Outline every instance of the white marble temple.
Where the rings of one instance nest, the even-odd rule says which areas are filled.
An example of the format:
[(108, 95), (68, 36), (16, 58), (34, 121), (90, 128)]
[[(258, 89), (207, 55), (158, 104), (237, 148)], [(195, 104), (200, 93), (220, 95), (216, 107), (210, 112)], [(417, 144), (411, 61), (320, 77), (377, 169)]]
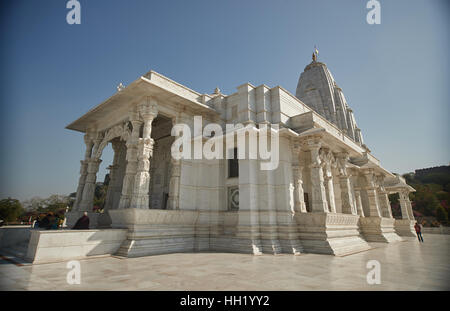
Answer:
[[(123, 228), (129, 231), (117, 254), (124, 256), (138, 256), (176, 252), (217, 251), (250, 253), (255, 255), (284, 253), (299, 254), (306, 252), (329, 254), (341, 256), (369, 249), (367, 241), (386, 242), (402, 241), (399, 235), (412, 236), (411, 224), (414, 220), (408, 194), (414, 190), (401, 178), (384, 169), (365, 144), (350, 107), (326, 65), (314, 59), (300, 76), (295, 96), (279, 86), (271, 88), (265, 85), (256, 86), (246, 83), (239, 86), (234, 94), (224, 95), (217, 88), (213, 94), (201, 94), (153, 71), (148, 72), (66, 127), (83, 133), (87, 151), (82, 161), (75, 205), (67, 221), (71, 225), (82, 212), (89, 211), (93, 228)], [(171, 136), (171, 128), (177, 124), (187, 124), (193, 133), (193, 116), (202, 116), (203, 125), (216, 124), (225, 131), (226, 125), (240, 123), (250, 126), (249, 135), (261, 136), (260, 126), (266, 124), (279, 126), (279, 165), (275, 170), (265, 171), (260, 169), (261, 158), (239, 159), (237, 165), (228, 159), (174, 159), (171, 155), (171, 147), (175, 138)], [(92, 214), (94, 186), (103, 150), (108, 143), (113, 145), (114, 159), (110, 166), (111, 180), (108, 190), (105, 215)], [(400, 193), (403, 220), (394, 221), (387, 195), (396, 192)], [(224, 154), (234, 153), (223, 143)]]

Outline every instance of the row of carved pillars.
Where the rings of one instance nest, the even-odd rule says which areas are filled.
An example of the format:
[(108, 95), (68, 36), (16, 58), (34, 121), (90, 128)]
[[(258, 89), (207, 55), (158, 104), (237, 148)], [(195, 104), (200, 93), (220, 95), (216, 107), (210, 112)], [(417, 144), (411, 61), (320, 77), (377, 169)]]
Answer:
[[(309, 167), (311, 179), (311, 212), (315, 212), (336, 213), (336, 204), (334, 196), (334, 188), (333, 181), (332, 166), (336, 165), (338, 172), (337, 178), (339, 179), (340, 193), (342, 207), (341, 211), (345, 214), (359, 215), (365, 217), (380, 217), (393, 218), (387, 190), (383, 186), (383, 177), (375, 174), (373, 169), (348, 169), (349, 155), (345, 152), (341, 152), (334, 155), (322, 145), (319, 138), (305, 140), (299, 145), (295, 145), (293, 149), (293, 163), (294, 197), (295, 211), (302, 213), (307, 212), (304, 196), (303, 180), (300, 156), (300, 149), (309, 153), (311, 158)], [(403, 219), (413, 219), (411, 204), (408, 197), (408, 192), (400, 193), (400, 201)], [(365, 201), (367, 205), (366, 212), (364, 214), (362, 195), (367, 199)], [(363, 183), (359, 181), (359, 177), (362, 172)]]
[[(154, 142), (151, 137), (152, 123), (158, 114), (156, 102), (152, 100), (144, 100), (138, 107), (138, 111), (130, 112), (130, 121), (132, 125), (132, 129), (131, 134), (126, 141), (126, 167), (123, 179), (122, 191), (118, 208), (138, 208), (149, 209), (150, 159), (152, 155)], [(100, 133), (86, 133), (85, 138), (86, 150), (85, 159), (81, 161), (80, 175), (74, 209), (78, 211), (92, 211), (94, 194), (95, 190), (96, 177), (101, 161), (100, 159), (95, 157), (101, 142)], [(170, 180), (170, 184), (168, 206), (169, 209), (179, 209), (180, 160), (171, 159), (172, 171)], [(117, 178), (115, 173), (117, 158), (117, 151), (113, 143), (115, 154), (113, 164), (111, 168), (111, 184), (116, 183), (113, 179)], [(140, 130), (143, 125), (143, 133), (140, 138)], [(111, 200), (110, 193), (106, 200)]]
[[(315, 212), (336, 213), (336, 203), (334, 195), (334, 189), (332, 168), (334, 159), (330, 150), (323, 148), (319, 139), (309, 139), (302, 142), (301, 146), (299, 145), (294, 146), (293, 161), (294, 197), (295, 211), (304, 213), (307, 212), (304, 197), (303, 178), (302, 173), (303, 167), (300, 166), (300, 148), (310, 154), (310, 163), (309, 167), (311, 180), (311, 212)], [(336, 160), (339, 173), (337, 177), (339, 181), (342, 209), (342, 213), (357, 215), (358, 211), (362, 211), (360, 198), (355, 196), (352, 190), (351, 180), (351, 176), (345, 167), (348, 160), (348, 153), (339, 153)]]

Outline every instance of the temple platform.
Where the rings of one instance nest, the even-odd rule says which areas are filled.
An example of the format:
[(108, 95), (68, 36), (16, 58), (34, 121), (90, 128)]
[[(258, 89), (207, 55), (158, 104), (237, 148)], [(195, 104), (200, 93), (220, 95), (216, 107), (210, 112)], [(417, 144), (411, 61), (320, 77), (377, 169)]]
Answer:
[(0, 229), (0, 254), (5, 255), (10, 255), (19, 258), (25, 262), (35, 264), (55, 262), (88, 258), (94, 256), (111, 255), (116, 253), (126, 238), (127, 229), (101, 229), (79, 230), (43, 230), (27, 228), (19, 228), (9, 227)]
[(363, 235), (365, 240), (369, 242), (383, 242), (388, 243), (402, 241), (402, 238), (396, 233), (394, 225), (395, 220), (394, 218), (378, 217), (360, 217), (360, 224), (361, 232)]
[(415, 220), (403, 219), (395, 219), (394, 225), (396, 233), (400, 236), (405, 237), (417, 237), (414, 227), (414, 225), (416, 222)]
[(358, 230), (358, 224), (359, 216), (339, 213), (300, 213), (295, 215), (298, 225), (301, 244), (305, 252), (311, 253), (328, 254), (338, 256), (343, 256), (369, 250), (370, 246), (361, 236)]
[[(349, 256), (339, 257), (316, 254), (304, 254), (296, 256), (282, 254), (277, 256), (266, 255), (256, 256), (245, 254), (215, 253), (182, 253), (133, 258), (120, 258), (113, 256), (98, 258), (89, 257), (80, 261), (81, 273), (80, 284), (69, 285), (66, 280), (68, 270), (65, 262), (36, 265), (16, 265), (5, 259), (0, 259), (0, 290), (84, 290), (88, 291), (101, 290), (145, 290), (212, 291), (216, 290), (233, 291), (259, 291), (338, 290), (342, 291), (367, 290), (400, 290), (450, 290), (450, 267), (448, 263), (448, 253), (450, 242), (450, 235), (436, 234), (424, 234), (424, 243), (419, 243), (417, 239), (398, 243), (370, 243), (373, 249)], [(381, 284), (367, 284), (367, 264), (368, 260), (377, 260), (381, 267)]]

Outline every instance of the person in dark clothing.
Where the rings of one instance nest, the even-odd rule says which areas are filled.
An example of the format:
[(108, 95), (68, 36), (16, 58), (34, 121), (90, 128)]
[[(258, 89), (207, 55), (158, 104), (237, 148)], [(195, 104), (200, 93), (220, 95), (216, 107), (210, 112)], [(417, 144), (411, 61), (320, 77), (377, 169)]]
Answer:
[(86, 212), (84, 212), (84, 215), (78, 219), (76, 223), (72, 229), (81, 229), (79, 230), (85, 229), (89, 229), (89, 217), (87, 215), (89, 214)]
[(418, 237), (419, 242), (423, 242), (423, 238), (421, 232), (421, 226), (416, 222), (415, 226), (414, 226), (416, 233)]
[(48, 229), (49, 229), (50, 223), (50, 217), (48, 213), (39, 223), (39, 228)]

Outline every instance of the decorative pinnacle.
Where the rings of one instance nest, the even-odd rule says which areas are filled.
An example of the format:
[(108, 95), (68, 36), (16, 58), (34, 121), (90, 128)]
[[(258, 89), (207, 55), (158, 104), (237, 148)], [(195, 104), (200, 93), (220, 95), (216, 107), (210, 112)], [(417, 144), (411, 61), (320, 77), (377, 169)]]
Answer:
[(119, 92), (123, 90), (124, 88), (125, 90), (125, 86), (121, 81), (117, 87), (117, 91)]

